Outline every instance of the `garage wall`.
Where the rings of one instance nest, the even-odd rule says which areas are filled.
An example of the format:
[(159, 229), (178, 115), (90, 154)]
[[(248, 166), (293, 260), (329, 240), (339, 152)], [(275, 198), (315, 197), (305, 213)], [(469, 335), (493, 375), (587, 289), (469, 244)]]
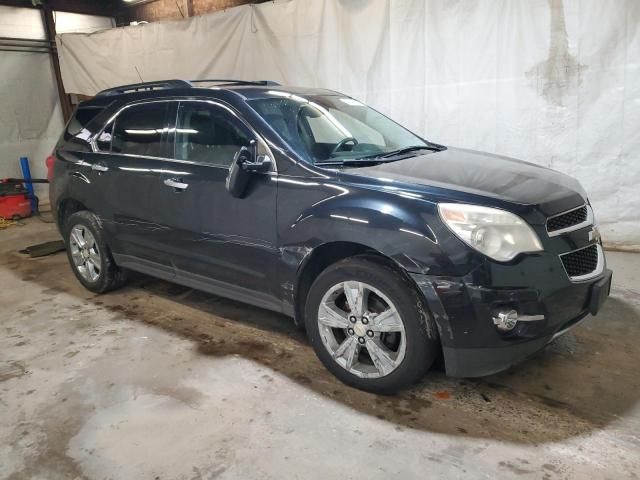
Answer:
[[(43, 54), (8, 52), (0, 52), (0, 128), (0, 178), (9, 177), (23, 177), (18, 163), (21, 156), (29, 156), (32, 177), (46, 178), (45, 159), (50, 153), (63, 127), (63, 120), (52, 70), (50, 56)], [(39, 188), (38, 194), (43, 202), (47, 199), (40, 194), (46, 189)]]
[[(33, 53), (0, 51), (0, 178), (11, 177), (22, 177), (19, 161), (20, 156), (27, 156), (30, 161), (30, 166), (33, 177), (46, 178), (45, 159), (51, 152), (64, 126), (50, 55), (45, 53)], [(0, 6), (0, 37), (46, 39), (40, 10), (35, 9)], [(115, 26), (111, 18), (61, 12), (55, 12), (56, 28), (61, 32), (92, 32)], [(47, 186), (36, 185), (36, 192), (43, 204), (48, 203)]]
[[(47, 53), (33, 53), (0, 51), (0, 178), (9, 177), (23, 177), (19, 164), (19, 157), (25, 156), (29, 157), (32, 176), (46, 179), (45, 159), (50, 153), (63, 127), (63, 120), (50, 57)], [(0, 36), (4, 37), (42, 39), (46, 39), (40, 11), (35, 9), (17, 8), (0, 6)], [(46, 188), (36, 185), (37, 193), (43, 203), (47, 203)]]
[(57, 37), (66, 91), (91, 95), (103, 88), (139, 81), (138, 71), (145, 81), (166, 78), (212, 78), (271, 79), (287, 84), (325, 87), (346, 92), (380, 109), (433, 141), (509, 155), (561, 170), (577, 177), (588, 190), (607, 244), (627, 248), (640, 248), (640, 69), (640, 2), (634, 0), (400, 0), (283, 0), (236, 8), (186, 20), (117, 29), (93, 35), (62, 35)]

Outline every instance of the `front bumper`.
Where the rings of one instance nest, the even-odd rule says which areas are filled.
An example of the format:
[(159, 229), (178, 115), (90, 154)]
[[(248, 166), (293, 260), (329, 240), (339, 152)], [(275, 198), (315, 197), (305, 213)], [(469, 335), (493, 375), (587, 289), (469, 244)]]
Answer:
[[(417, 274), (411, 275), (424, 295), (438, 328), (442, 345), (447, 376), (472, 377), (490, 375), (520, 362), (543, 347), (553, 339), (579, 324), (589, 313), (596, 314), (609, 294), (612, 272), (605, 268), (601, 275), (586, 282), (572, 283), (566, 278), (556, 276), (540, 286), (509, 288), (473, 284), (470, 278), (440, 277)], [(491, 319), (500, 308), (513, 308), (523, 315), (544, 315), (544, 320), (518, 323), (512, 331), (504, 333), (497, 330)]]

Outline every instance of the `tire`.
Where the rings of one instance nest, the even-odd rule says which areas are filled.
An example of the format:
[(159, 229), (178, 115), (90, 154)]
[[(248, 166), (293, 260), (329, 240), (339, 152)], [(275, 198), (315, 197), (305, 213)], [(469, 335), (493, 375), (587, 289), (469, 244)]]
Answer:
[[(106, 242), (102, 227), (96, 215), (88, 211), (79, 211), (71, 215), (65, 220), (63, 231), (67, 254), (71, 268), (82, 285), (89, 290), (96, 293), (104, 293), (120, 287), (126, 283), (127, 276), (125, 271), (117, 266)], [(87, 249), (80, 248), (79, 238), (85, 239)], [(83, 232), (81, 237), (78, 237), (78, 232)], [(85, 255), (82, 250), (86, 250)]]
[[(436, 328), (423, 299), (409, 279), (392, 264), (381, 258), (363, 255), (353, 257), (337, 262), (322, 272), (311, 286), (305, 308), (305, 321), (308, 337), (318, 357), (328, 370), (345, 383), (358, 389), (381, 394), (392, 394), (417, 382), (431, 366), (440, 351), (440, 347)], [(350, 315), (353, 311), (352, 305), (359, 304), (351, 292), (352, 304), (347, 297), (347, 292), (363, 291), (367, 300), (361, 303), (362, 315)], [(345, 330), (344, 316), (349, 322)], [(354, 347), (354, 338), (358, 345)]]

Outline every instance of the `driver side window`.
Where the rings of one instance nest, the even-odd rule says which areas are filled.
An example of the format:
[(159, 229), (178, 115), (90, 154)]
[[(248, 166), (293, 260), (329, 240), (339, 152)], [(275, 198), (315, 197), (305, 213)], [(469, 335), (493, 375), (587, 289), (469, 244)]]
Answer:
[(244, 146), (249, 147), (252, 136), (248, 129), (223, 108), (201, 102), (182, 102), (179, 106), (175, 140), (175, 159), (225, 167), (229, 167), (237, 151)]

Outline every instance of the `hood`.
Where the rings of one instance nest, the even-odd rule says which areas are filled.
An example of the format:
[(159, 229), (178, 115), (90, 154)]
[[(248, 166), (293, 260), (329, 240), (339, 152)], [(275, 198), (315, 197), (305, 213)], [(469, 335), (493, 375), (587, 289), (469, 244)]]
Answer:
[[(360, 176), (365, 176), (385, 182), (397, 182), (439, 188), (464, 193), (489, 197), (512, 203), (538, 206), (544, 214), (551, 215), (585, 203), (586, 195), (578, 181), (569, 176), (550, 169), (526, 162), (502, 156), (458, 148), (449, 148), (443, 151), (425, 154), (375, 166), (343, 169), (344, 173)], [(452, 199), (465, 200), (453, 194)]]

